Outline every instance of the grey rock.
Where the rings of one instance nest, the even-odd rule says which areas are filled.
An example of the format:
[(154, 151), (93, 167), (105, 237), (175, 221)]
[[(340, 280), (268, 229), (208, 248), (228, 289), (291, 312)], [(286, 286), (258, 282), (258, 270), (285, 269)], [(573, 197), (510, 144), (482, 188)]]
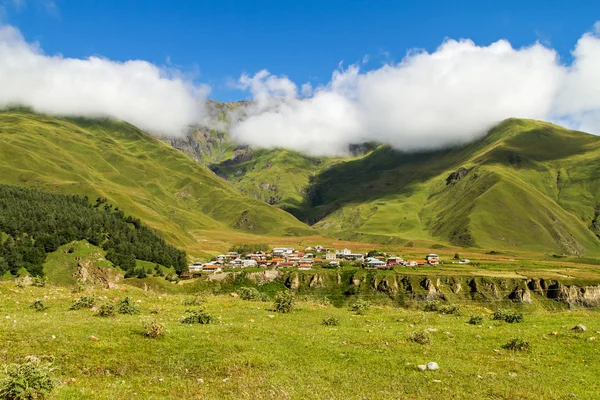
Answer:
[(426, 367), (427, 367), (428, 370), (437, 370), (439, 369), (439, 365), (435, 362), (429, 362)]
[(587, 329), (586, 325), (578, 324), (572, 330), (576, 332), (585, 332)]
[(425, 371), (427, 369), (427, 365), (417, 365), (417, 369), (420, 371)]

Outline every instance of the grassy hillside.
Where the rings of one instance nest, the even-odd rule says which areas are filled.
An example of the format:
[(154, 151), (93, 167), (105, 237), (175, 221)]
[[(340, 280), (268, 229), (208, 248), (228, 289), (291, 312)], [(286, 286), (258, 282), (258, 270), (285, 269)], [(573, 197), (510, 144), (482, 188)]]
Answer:
[(45, 190), (63, 193), (88, 195), (92, 199), (102, 195), (127, 213), (139, 218), (149, 226), (158, 231), (172, 243), (184, 247), (193, 254), (201, 254), (205, 249), (200, 241), (212, 231), (225, 232), (241, 231), (254, 234), (295, 235), (313, 233), (310, 229), (290, 215), (265, 203), (244, 197), (230, 184), (222, 180), (205, 167), (159, 140), (126, 123), (108, 120), (55, 118), (21, 111), (0, 112), (0, 183), (40, 187)]
[[(90, 289), (83, 294), (96, 297), (98, 306), (129, 296), (140, 306), (140, 314), (101, 318), (90, 309), (68, 310), (81, 294), (72, 294), (69, 287), (15, 288), (13, 283), (1, 282), (0, 294), (5, 300), (0, 334), (5, 351), (0, 352), (0, 364), (23, 363), (24, 357), (33, 355), (54, 361), (52, 376), (60, 381), (51, 394), (52, 399), (193, 398), (220, 399), (381, 399), (400, 398), (433, 399), (449, 398), (460, 399), (596, 399), (600, 390), (597, 333), (600, 327), (595, 310), (550, 311), (525, 305), (515, 310), (524, 313), (523, 323), (509, 323), (492, 319), (492, 310), (500, 304), (461, 304), (462, 315), (443, 315), (418, 309), (400, 309), (389, 306), (375, 306), (362, 315), (356, 315), (345, 307), (337, 308), (314, 299), (298, 301), (295, 310), (287, 314), (274, 313), (272, 302), (246, 301), (226, 295), (204, 295), (201, 306), (186, 305), (192, 296), (162, 294), (130, 287), (105, 290)], [(215, 319), (208, 325), (181, 324), (180, 320), (187, 310), (202, 308)], [(144, 337), (144, 324), (151, 321), (161, 324), (167, 333), (157, 339)], [(516, 351), (502, 348), (515, 337), (530, 343), (530, 351)], [(433, 361), (440, 365), (438, 370), (419, 371), (417, 366)], [(431, 340), (429, 344), (420, 344), (410, 339), (417, 331)], [(42, 299), (47, 309), (37, 312), (29, 307), (35, 299)], [(577, 333), (570, 329), (581, 322), (587, 326), (587, 332)], [(468, 324), (471, 315), (481, 316), (481, 325)], [(338, 326), (324, 326), (321, 321), (334, 318)]]
[(513, 119), (503, 122), (482, 139), (465, 147), (418, 154), (408, 154), (382, 147), (360, 159), (337, 164), (317, 175), (311, 188), (301, 218), (313, 223), (320, 229), (342, 238), (382, 241), (395, 240), (400, 243), (416, 239), (446, 241), (456, 245), (490, 248), (519, 248), (563, 254), (599, 254), (600, 240), (597, 234), (598, 206), (600, 202), (600, 138), (585, 133), (570, 131), (548, 123)]

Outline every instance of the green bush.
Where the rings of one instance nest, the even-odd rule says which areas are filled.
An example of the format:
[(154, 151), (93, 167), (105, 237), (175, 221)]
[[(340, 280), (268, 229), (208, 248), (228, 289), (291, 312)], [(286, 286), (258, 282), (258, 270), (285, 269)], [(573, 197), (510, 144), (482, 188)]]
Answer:
[(370, 308), (371, 307), (371, 303), (367, 301), (360, 299), (356, 299), (355, 301), (350, 304), (350, 310), (356, 314), (360, 315), (364, 315)]
[(0, 399), (17, 400), (43, 399), (48, 397), (58, 382), (52, 375), (55, 368), (52, 367), (50, 362), (44, 362), (34, 356), (28, 356), (22, 364), (11, 364), (5, 368), (5, 373), (6, 377), (0, 382)]
[(162, 337), (165, 333), (166, 331), (163, 324), (159, 323), (155, 321), (147, 321), (143, 323), (144, 332), (144, 336), (155, 339)]
[(117, 309), (118, 313), (132, 315), (137, 314), (141, 311), (140, 310), (139, 306), (135, 304), (131, 298), (127, 296), (120, 301), (119, 301), (117, 305)]
[(96, 314), (97, 316), (102, 317), (111, 317), (115, 315), (115, 305), (111, 303), (106, 303), (102, 305), (101, 305), (98, 310)]
[(448, 304), (443, 304), (438, 301), (427, 301), (422, 309), (427, 312), (438, 312), (442, 314), (451, 314), (460, 315), (461, 309), (460, 311), (460, 306), (456, 305)]
[(330, 318), (323, 319), (321, 324), (325, 326), (338, 326), (339, 324), (339, 322), (337, 318), (333, 317), (328, 317)]
[(30, 308), (31, 308), (38, 312), (46, 310), (47, 308), (41, 299), (37, 299), (31, 304)]
[(519, 323), (523, 321), (523, 314), (521, 313), (508, 311), (506, 310), (497, 310), (494, 314), (493, 319), (496, 320), (502, 320), (508, 323)]
[(506, 344), (502, 346), (505, 349), (513, 351), (529, 351), (531, 350), (531, 346), (530, 342), (525, 341), (522, 339), (516, 338), (511, 340)]
[(295, 305), (295, 298), (294, 294), (288, 291), (281, 291), (276, 294), (276, 297), (274, 303), (274, 311), (282, 313), (289, 313), (294, 309)]
[(202, 309), (198, 310), (186, 310), (187, 315), (181, 319), (181, 323), (190, 324), (209, 324), (213, 322), (214, 318)]
[(483, 317), (479, 315), (472, 315), (469, 320), (468, 323), (472, 325), (482, 325), (483, 323)]
[(71, 305), (70, 310), (77, 310), (85, 308), (92, 308), (96, 305), (96, 301), (95, 297), (91, 296), (81, 296), (81, 297), (74, 301), (75, 302)]
[(238, 292), (239, 296), (242, 300), (257, 301), (262, 300), (262, 296), (260, 292), (255, 288), (249, 287), (242, 287), (238, 289)]
[(37, 287), (45, 287), (47, 282), (48, 281), (44, 278), (39, 276), (34, 276), (32, 279), (32, 286)]
[(409, 335), (409, 340), (416, 343), (423, 345), (427, 344), (431, 344), (431, 339), (428, 333), (423, 331), (417, 331)]

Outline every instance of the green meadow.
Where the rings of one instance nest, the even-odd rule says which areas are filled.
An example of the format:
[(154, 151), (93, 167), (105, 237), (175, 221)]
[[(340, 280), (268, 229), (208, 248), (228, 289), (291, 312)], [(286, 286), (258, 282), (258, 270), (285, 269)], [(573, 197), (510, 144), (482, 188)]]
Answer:
[[(374, 305), (361, 316), (344, 307), (335, 307), (316, 298), (297, 298), (295, 310), (286, 314), (274, 312), (272, 302), (245, 301), (228, 295), (201, 294), (197, 305), (185, 305), (193, 298), (189, 295), (157, 293), (125, 285), (113, 290), (87, 289), (81, 293), (72, 293), (71, 287), (19, 287), (13, 282), (1, 282), (0, 287), (2, 305), (0, 362), (4, 364), (21, 362), (23, 357), (33, 355), (53, 360), (54, 376), (59, 382), (50, 395), (50, 399), (195, 398), (228, 399), (294, 399), (313, 398), (334, 399), (445, 398), (510, 399), (595, 399), (600, 391), (600, 318), (597, 310), (569, 309), (562, 307), (514, 306), (513, 311), (524, 313), (523, 323), (509, 323), (492, 319), (492, 313), (500, 304), (460, 303), (460, 315), (423, 311), (422, 303), (406, 308)], [(129, 296), (140, 309), (140, 314), (99, 317), (91, 309), (69, 310), (73, 302), (82, 295), (95, 296), (99, 305)], [(211, 324), (184, 324), (180, 322), (187, 310), (201, 308), (214, 318)], [(144, 336), (143, 322), (154, 321), (164, 326), (165, 334), (155, 339)], [(502, 347), (513, 339), (521, 339), (531, 344), (528, 351), (507, 350)], [(425, 332), (431, 343), (421, 344), (409, 340), (417, 332)], [(417, 364), (439, 363), (439, 370), (418, 371)], [(29, 307), (35, 299), (42, 299), (47, 309), (37, 312)], [(467, 324), (472, 314), (482, 316), (482, 325)], [(585, 324), (588, 330), (578, 333), (571, 329), (578, 324)], [(324, 326), (323, 320), (334, 318), (337, 326)]]

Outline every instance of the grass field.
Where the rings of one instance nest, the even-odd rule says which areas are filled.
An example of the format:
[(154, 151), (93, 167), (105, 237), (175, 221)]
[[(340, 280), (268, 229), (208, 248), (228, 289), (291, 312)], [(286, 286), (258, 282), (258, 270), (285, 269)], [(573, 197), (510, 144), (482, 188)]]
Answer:
[[(67, 311), (71, 304), (80, 294), (73, 294), (67, 287), (19, 288), (12, 282), (1, 282), (2, 318), (0, 322), (1, 363), (13, 363), (29, 355), (52, 356), (60, 384), (50, 397), (55, 399), (194, 398), (227, 399), (299, 399), (304, 398), (369, 399), (409, 398), (428, 399), (448, 398), (465, 399), (595, 399), (600, 391), (598, 376), (600, 372), (600, 318), (597, 310), (532, 307), (521, 307), (517, 310), (524, 313), (524, 323), (512, 324), (491, 320), (493, 305), (461, 304), (461, 316), (383, 306), (373, 307), (363, 315), (355, 315), (345, 307), (338, 308), (309, 299), (298, 301), (296, 309), (287, 315), (273, 312), (271, 303), (245, 301), (226, 295), (204, 295), (202, 306), (216, 320), (210, 325), (188, 325), (178, 322), (187, 309), (200, 307), (183, 305), (190, 296), (173, 294), (167, 295), (125, 286), (118, 290), (90, 290), (86, 294), (98, 296), (102, 302), (130, 295), (141, 308), (141, 314), (100, 318), (90, 310)], [(156, 320), (166, 327), (165, 337), (152, 339), (143, 336), (142, 321)], [(530, 342), (531, 352), (507, 351), (501, 347), (515, 337)], [(428, 331), (432, 344), (421, 345), (410, 341), (408, 337), (416, 331)], [(49, 308), (40, 313), (28, 308), (36, 298), (41, 298)], [(416, 365), (437, 362), (440, 370), (419, 372)], [(466, 324), (472, 314), (483, 315), (483, 325)], [(339, 321), (339, 326), (322, 326), (322, 320), (332, 317)], [(570, 329), (581, 322), (589, 329), (583, 333), (575, 333)]]

